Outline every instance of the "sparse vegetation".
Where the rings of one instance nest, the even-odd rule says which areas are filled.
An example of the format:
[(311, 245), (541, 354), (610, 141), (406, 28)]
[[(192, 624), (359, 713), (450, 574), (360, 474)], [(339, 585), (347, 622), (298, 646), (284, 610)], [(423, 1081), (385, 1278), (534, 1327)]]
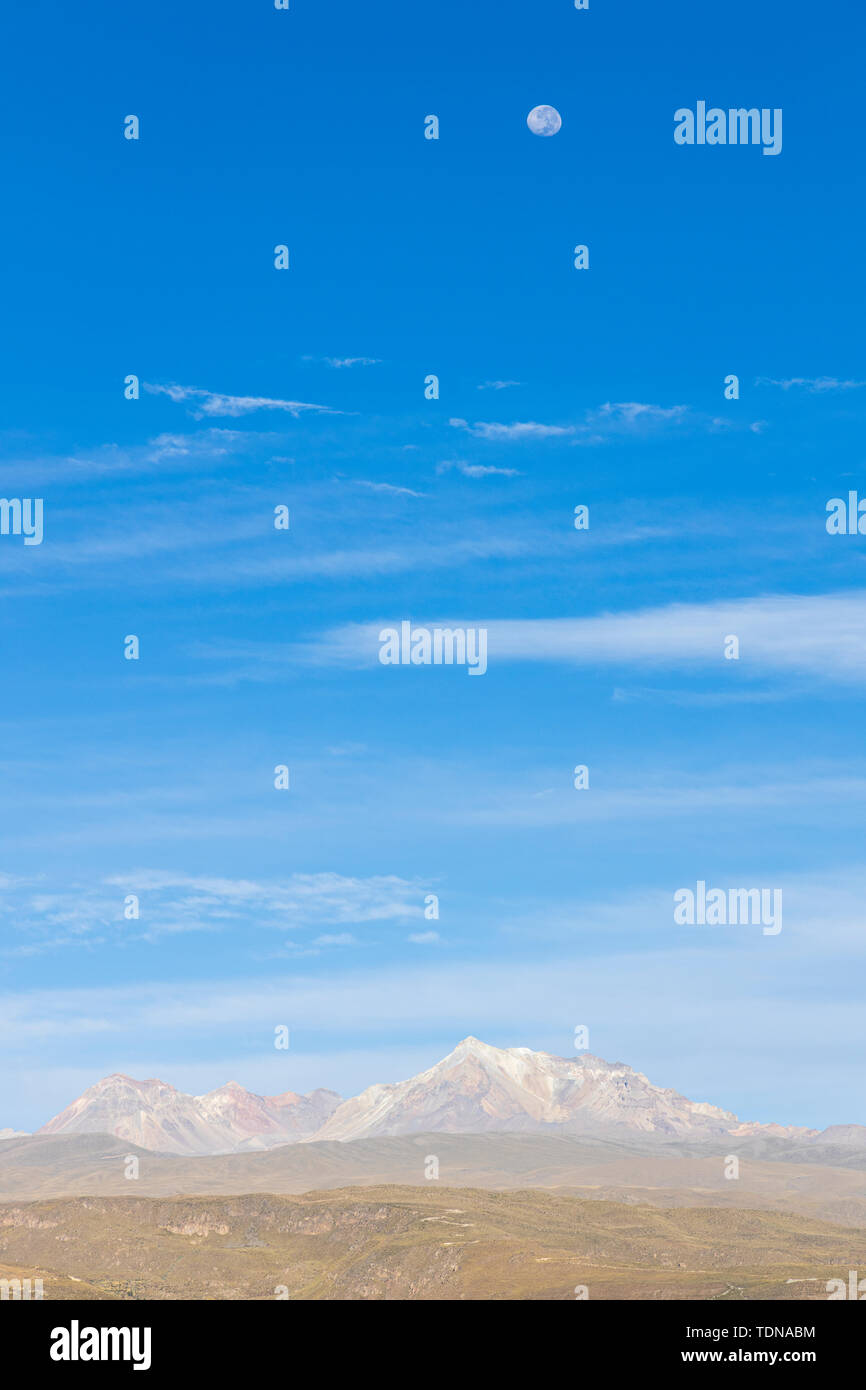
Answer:
[(137, 1299), (272, 1300), (282, 1285), (293, 1300), (487, 1300), (572, 1300), (576, 1285), (588, 1285), (592, 1299), (825, 1299), (825, 1282), (853, 1268), (866, 1269), (866, 1231), (840, 1228), (808, 1217), (774, 1212), (691, 1207), (671, 1209), (584, 1199), (541, 1190), (507, 1191), (386, 1186), (287, 1196), (255, 1194), (227, 1197), (143, 1198), (72, 1198), (0, 1206), (0, 1275), (43, 1277), (46, 1299)]

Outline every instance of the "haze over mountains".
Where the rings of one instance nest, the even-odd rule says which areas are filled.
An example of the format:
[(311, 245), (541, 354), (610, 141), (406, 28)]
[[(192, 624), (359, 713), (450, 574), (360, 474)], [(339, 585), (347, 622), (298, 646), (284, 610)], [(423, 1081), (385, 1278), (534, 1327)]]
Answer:
[(707, 1103), (690, 1101), (673, 1090), (660, 1088), (625, 1064), (608, 1062), (588, 1054), (567, 1059), (521, 1047), (500, 1049), (468, 1036), (437, 1065), (401, 1083), (375, 1085), (345, 1102), (333, 1091), (317, 1090), (304, 1097), (291, 1092), (275, 1097), (257, 1097), (233, 1081), (203, 1096), (188, 1096), (160, 1080), (137, 1081), (116, 1074), (97, 1083), (37, 1132), (46, 1135), (109, 1134), (144, 1149), (174, 1155), (212, 1155), (250, 1152), (295, 1143), (354, 1140), (425, 1133), (477, 1134), (490, 1132), (699, 1142), (717, 1137), (811, 1143), (824, 1138), (842, 1146), (866, 1147), (866, 1129), (858, 1125), (836, 1126), (824, 1132), (776, 1125), (740, 1124), (735, 1115)]

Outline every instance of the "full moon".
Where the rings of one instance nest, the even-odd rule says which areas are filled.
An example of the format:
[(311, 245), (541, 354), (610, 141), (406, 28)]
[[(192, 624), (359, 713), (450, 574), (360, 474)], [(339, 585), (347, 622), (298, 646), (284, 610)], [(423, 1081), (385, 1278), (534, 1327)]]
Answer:
[(534, 135), (547, 137), (555, 135), (561, 128), (561, 116), (555, 108), (549, 105), (539, 105), (532, 109), (527, 117), (527, 126)]

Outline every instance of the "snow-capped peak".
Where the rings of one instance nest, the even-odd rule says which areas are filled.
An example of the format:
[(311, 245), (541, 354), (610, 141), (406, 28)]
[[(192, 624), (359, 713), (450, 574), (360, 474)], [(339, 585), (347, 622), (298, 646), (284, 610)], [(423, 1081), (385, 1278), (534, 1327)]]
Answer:
[(459, 1133), (499, 1131), (609, 1136), (626, 1134), (691, 1139), (758, 1134), (806, 1137), (809, 1131), (739, 1123), (736, 1116), (707, 1102), (692, 1102), (671, 1089), (662, 1089), (622, 1062), (611, 1063), (587, 1053), (568, 1058), (524, 1047), (499, 1048), (469, 1035), (432, 1067), (398, 1084), (375, 1084), (353, 1099), (342, 1102), (335, 1093), (321, 1089), (304, 1096), (291, 1091), (271, 1097), (256, 1096), (234, 1080), (198, 1097), (186, 1094), (159, 1080), (138, 1081), (118, 1073), (95, 1083), (39, 1133), (108, 1132), (145, 1148), (188, 1154), (234, 1152), (302, 1141), (341, 1140), (436, 1131)]
[(498, 1048), (469, 1035), (435, 1066), (398, 1085), (372, 1087), (353, 1100), (343, 1102), (315, 1136), (319, 1139), (351, 1139), (378, 1134), (401, 1134), (426, 1130), (465, 1131), (499, 1130), (579, 1133), (623, 1128), (638, 1132), (671, 1135), (723, 1132), (736, 1122), (736, 1117), (715, 1107), (691, 1102), (674, 1092), (653, 1086), (645, 1076), (620, 1063), (612, 1064), (587, 1054), (569, 1059), (523, 1047)]

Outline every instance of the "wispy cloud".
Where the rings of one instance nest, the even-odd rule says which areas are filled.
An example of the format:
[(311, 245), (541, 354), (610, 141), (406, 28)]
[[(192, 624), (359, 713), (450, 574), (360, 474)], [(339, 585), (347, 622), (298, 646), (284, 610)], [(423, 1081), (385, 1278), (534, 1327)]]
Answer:
[(488, 465), (471, 464), (463, 460), (448, 460), (438, 464), (436, 470), (437, 474), (441, 474), (451, 470), (455, 470), (470, 478), (482, 478), (487, 476), (496, 475), (509, 477), (520, 476), (520, 471), (512, 468), (504, 468)]
[(124, 446), (112, 442), (70, 455), (42, 456), (3, 463), (0, 467), (0, 479), (19, 479), (23, 469), (30, 483), (60, 482), (66, 484), (92, 478), (109, 480), (117, 477), (200, 470), (212, 463), (225, 462), (233, 453), (246, 451), (262, 442), (262, 436), (213, 426), (187, 435), (161, 433), (142, 445)]
[[(579, 422), (571, 424), (548, 424), (532, 421), (511, 423), (491, 422), (475, 422), (471, 424), (462, 418), (452, 418), (449, 422), (452, 427), (463, 429), (476, 438), (492, 441), (516, 442), (572, 436), (575, 444), (594, 444), (603, 442), (607, 437), (625, 434), (642, 435), (667, 427), (683, 425), (690, 417), (689, 407), (684, 405), (667, 407), (641, 402), (607, 402), (596, 408), (586, 411)], [(691, 416), (692, 423), (699, 423), (699, 417)]]
[[(386, 575), (422, 569), (449, 569), (487, 559), (512, 559), (533, 554), (537, 545), (531, 536), (493, 534), (442, 540), (397, 543), (384, 539), (379, 543), (354, 548), (321, 550), (304, 554), (256, 558), (237, 557), (233, 565), (231, 580), (232, 586), (244, 584), (276, 584), (291, 579), (315, 579), (330, 580), (363, 576)], [(197, 583), (218, 581), (224, 567), (218, 563), (210, 570), (197, 563), (189, 578)]]
[[(657, 824), (661, 819), (693, 822), (702, 815), (717, 829), (725, 820), (761, 825), (770, 813), (777, 825), (789, 817), (802, 824), (803, 807), (808, 805), (818, 823), (844, 825), (859, 821), (866, 806), (866, 772), (861, 763), (851, 775), (836, 768), (758, 766), (726, 770), (724, 775), (708, 783), (705, 776), (668, 769), (663, 775), (643, 772), (640, 779), (621, 779), (610, 767), (605, 770), (605, 785), (595, 785), (591, 795), (575, 795), (569, 768), (534, 768), (522, 778), (516, 775), (487, 783), (479, 773), (472, 778), (472, 791), (458, 801), (455, 796), (449, 817), (455, 824), (495, 826), (503, 828), (542, 828), (568, 824), (597, 826), (603, 821)], [(539, 780), (556, 779), (556, 786), (535, 790)]]
[(756, 377), (756, 385), (765, 385), (777, 387), (785, 391), (793, 389), (801, 389), (813, 394), (860, 389), (866, 387), (866, 381), (823, 376), (811, 378), (798, 377), (786, 379), (775, 379), (764, 377)]
[[(736, 674), (745, 682), (756, 675), (797, 674), (821, 680), (861, 683), (866, 677), (866, 644), (861, 636), (866, 625), (866, 591), (814, 596), (779, 595), (704, 604), (678, 604), (586, 618), (487, 619), (476, 613), (471, 619), (437, 618), (436, 622), (448, 627), (484, 626), (488, 633), (488, 659), (491, 667), (497, 662), (561, 662), (584, 665), (636, 665), (713, 671), (730, 684)], [(372, 664), (378, 660), (378, 633), (387, 622), (353, 624), (330, 631), (304, 649), (310, 661)], [(725, 639), (731, 634), (739, 639), (740, 657), (737, 662), (724, 659)]]
[[(17, 890), (9, 879), (0, 903), (0, 920), (7, 924), (4, 954), (26, 956), (61, 947), (102, 945), (107, 941), (152, 940), (180, 933), (222, 931), (254, 927), (295, 932), (331, 926), (353, 926), (372, 923), (409, 922), (423, 915), (423, 896), (430, 886), (394, 876), (350, 877), (334, 873), (296, 874), (282, 880), (258, 881), (164, 871), (143, 870), (106, 877), (98, 887), (76, 884), (60, 889), (21, 885)], [(312, 945), (350, 944), (346, 932), (318, 937)], [(124, 907), (129, 894), (137, 898), (139, 917), (126, 918)]]
[(689, 412), (689, 407), (682, 405), (664, 407), (652, 404), (633, 402), (608, 403), (589, 413), (587, 420), (588, 427), (608, 426), (625, 430), (632, 430), (650, 426), (681, 422)]
[(575, 433), (575, 426), (549, 425), (531, 421), (508, 424), (493, 422), (477, 422), (471, 425), (463, 418), (451, 418), (448, 423), (453, 427), (463, 429), (476, 438), (491, 440), (514, 440), (541, 439), (569, 435)]
[(497, 391), (522, 385), (522, 383), (515, 380), (494, 380), (483, 382), (477, 386), (477, 390), (495, 390)]
[(353, 480), (356, 486), (363, 487), (377, 492), (421, 498), (427, 494), (405, 487), (382, 482), (359, 479)]
[(380, 365), (383, 360), (366, 356), (353, 356), (341, 357), (323, 356), (319, 357), (306, 353), (301, 360), (308, 362), (319, 362), (336, 369), (351, 368), (359, 366), (365, 366)]
[[(386, 532), (357, 547), (341, 547), (338, 539), (299, 549), (257, 546), (270, 509), (263, 509), (257, 514), (241, 513), (234, 519), (222, 517), (219, 527), (190, 519), (159, 526), (157, 521), (138, 532), (126, 533), (121, 527), (59, 546), (47, 553), (53, 565), (36, 579), (22, 579), (31, 551), (23, 548), (0, 550), (0, 595), (45, 594), (73, 587), (101, 587), (111, 566), (124, 563), (136, 585), (163, 587), (178, 582), (199, 588), (246, 590), (306, 581), (335, 583), (360, 577), (374, 578), (416, 571), (452, 570), (485, 561), (530, 559), (540, 551), (539, 537), (533, 532), (480, 530), (476, 535), (457, 534), (442, 526), (440, 538), (418, 539)], [(386, 488), (371, 495), (406, 499), (407, 504), (424, 497), (424, 493)], [(160, 555), (164, 560), (158, 567), (133, 566), (137, 558)]]
[(157, 385), (143, 382), (145, 390), (152, 394), (163, 394), (176, 403), (195, 403), (190, 412), (194, 418), (211, 417), (240, 417), (260, 411), (278, 411), (287, 413), (296, 418), (307, 412), (340, 415), (345, 412), (326, 406), (290, 400), (251, 396), (230, 395), (195, 387), (176, 385)]
[(350, 368), (358, 366), (369, 366), (381, 364), (382, 359), (378, 359), (362, 356), (341, 358), (327, 357), (323, 360), (330, 366), (334, 368)]
[(663, 406), (644, 402), (627, 401), (623, 402), (607, 402), (598, 407), (586, 410), (578, 422), (569, 424), (547, 424), (535, 421), (509, 423), (484, 421), (470, 423), (458, 416), (449, 420), (451, 426), (465, 431), (476, 438), (492, 442), (518, 442), (569, 437), (575, 446), (599, 445), (610, 439), (624, 436), (645, 437), (665, 431), (686, 428), (697, 431), (716, 432), (720, 430), (750, 429), (758, 433), (765, 422), (739, 422), (718, 416), (714, 417), (694, 411), (686, 405)]

